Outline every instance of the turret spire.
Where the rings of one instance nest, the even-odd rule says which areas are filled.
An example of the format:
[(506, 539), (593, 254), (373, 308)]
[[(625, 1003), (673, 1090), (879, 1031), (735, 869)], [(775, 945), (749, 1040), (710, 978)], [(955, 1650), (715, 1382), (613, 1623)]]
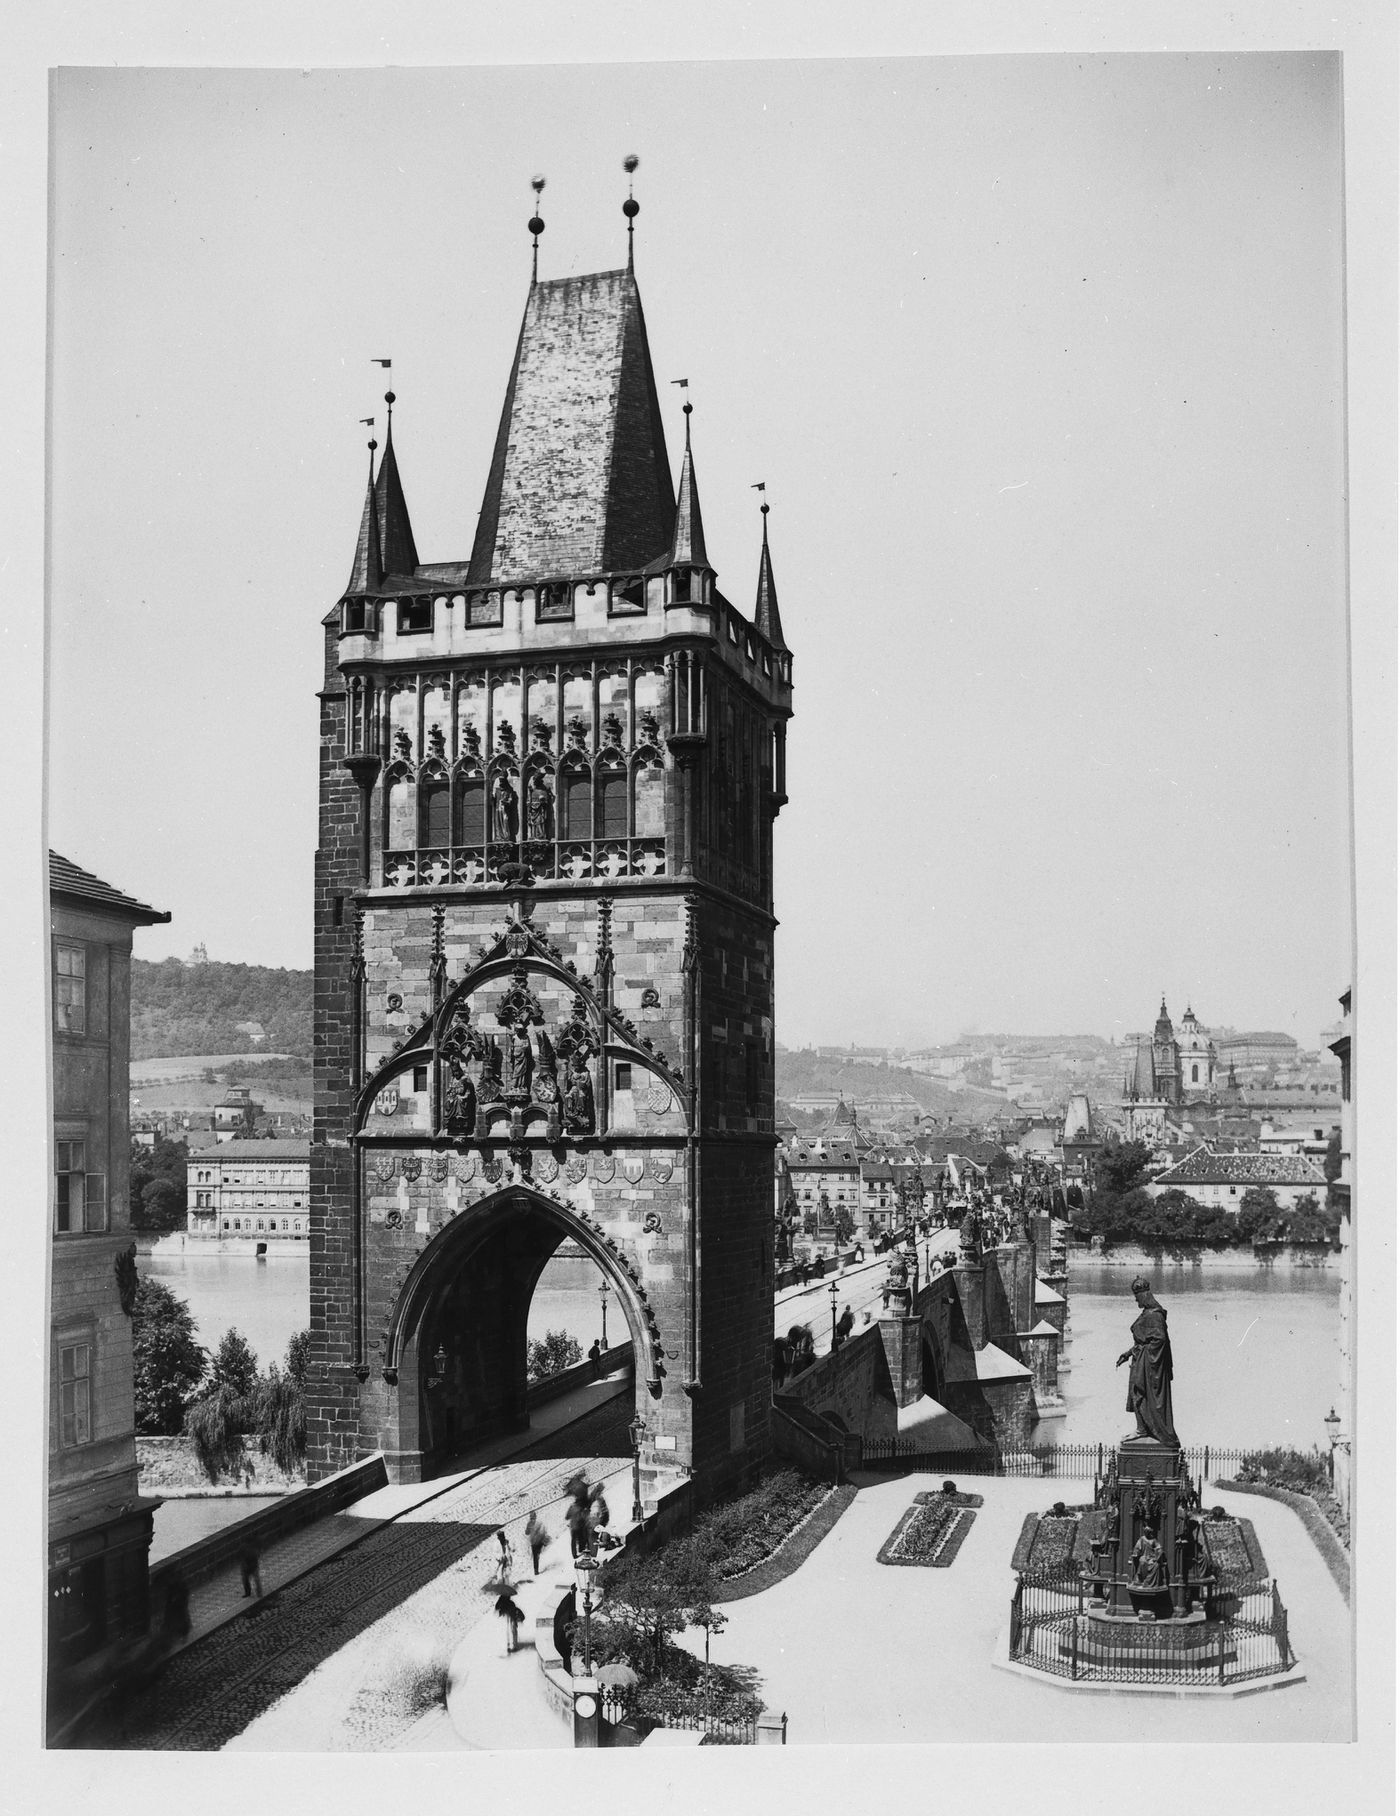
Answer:
[(684, 405), (685, 427), (685, 445), (678, 489), (675, 524), (669, 564), (696, 567), (709, 567), (691, 449), (690, 422), (693, 406), (688, 402)]
[[(368, 442), (369, 456), (369, 470), (366, 495), (351, 577), (345, 590), (347, 594), (375, 592), (379, 589), (383, 576), (375, 488), (374, 455), (378, 443), (372, 436)], [(366, 419), (371, 427), (374, 419)]]
[(413, 575), (418, 565), (418, 556), (392, 444), (392, 409), (396, 394), (391, 390), (384, 395), (389, 411), (384, 454), (380, 464), (375, 488), (376, 494), (380, 553), (384, 573), (396, 575)]
[(787, 650), (783, 635), (769, 548), (767, 519), (769, 507), (765, 501), (761, 507), (763, 522), (763, 533), (755, 612), (755, 626), (761, 634), (775, 650)]

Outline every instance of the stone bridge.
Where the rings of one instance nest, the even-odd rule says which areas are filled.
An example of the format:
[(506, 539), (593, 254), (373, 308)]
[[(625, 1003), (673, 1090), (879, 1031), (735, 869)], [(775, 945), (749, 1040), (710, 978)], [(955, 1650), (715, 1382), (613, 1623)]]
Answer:
[[(916, 1294), (893, 1292), (881, 1317), (797, 1376), (775, 1386), (775, 1406), (793, 1412), (800, 1407), (866, 1442), (900, 1440), (931, 1450), (956, 1449), (979, 1443), (1018, 1448), (1028, 1444), (1042, 1421), (1064, 1413), (1059, 1380), (1066, 1309), (1065, 1297), (1037, 1273), (1035, 1242), (1026, 1234), (979, 1253), (963, 1250), (956, 1264), (932, 1275)], [(1052, 1280), (1063, 1285), (1063, 1270), (1046, 1268)]]

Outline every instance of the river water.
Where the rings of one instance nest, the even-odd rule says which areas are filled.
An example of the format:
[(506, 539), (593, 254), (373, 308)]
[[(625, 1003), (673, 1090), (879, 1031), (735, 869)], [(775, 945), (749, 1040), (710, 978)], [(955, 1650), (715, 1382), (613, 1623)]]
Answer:
[[(230, 1327), (236, 1327), (248, 1341), (262, 1366), (282, 1363), (289, 1338), (309, 1325), (309, 1252), (304, 1248), (280, 1251), (260, 1261), (248, 1256), (140, 1255), (139, 1271), (159, 1280), (187, 1302), (194, 1317), (198, 1341), (212, 1352)], [(601, 1272), (587, 1256), (555, 1256), (547, 1263), (531, 1304), (526, 1330), (529, 1338), (542, 1338), (549, 1329), (563, 1329), (578, 1340), (583, 1350), (602, 1333)], [(607, 1335), (611, 1344), (626, 1339), (626, 1326), (614, 1292), (608, 1295)]]
[[(1275, 1272), (1163, 1267), (1148, 1270), (1155, 1291), (1168, 1311), (1174, 1358), (1174, 1409), (1182, 1441), (1230, 1447), (1294, 1444), (1305, 1449), (1325, 1442), (1324, 1416), (1335, 1398), (1339, 1279), (1328, 1271)], [(304, 1249), (258, 1261), (248, 1257), (142, 1256), (139, 1265), (190, 1303), (201, 1344), (212, 1350), (230, 1324), (244, 1332), (263, 1366), (282, 1359), (290, 1335), (308, 1324), (309, 1256)], [(1076, 1258), (1070, 1261), (1071, 1369), (1063, 1379), (1067, 1416), (1041, 1422), (1038, 1441), (1109, 1442), (1127, 1433), (1126, 1370), (1114, 1367), (1136, 1313), (1128, 1270)], [(538, 1339), (549, 1329), (565, 1329), (585, 1348), (602, 1330), (598, 1267), (585, 1256), (556, 1256), (548, 1263), (531, 1305), (527, 1334)], [(608, 1296), (608, 1338), (616, 1344), (627, 1332), (614, 1294)]]
[[(1167, 1314), (1174, 1364), (1173, 1407), (1177, 1434), (1185, 1444), (1207, 1443), (1224, 1448), (1326, 1445), (1323, 1419), (1335, 1399), (1338, 1374), (1339, 1275), (1326, 1270), (1250, 1271), (1226, 1268), (1211, 1272), (1207, 1263), (1199, 1268), (1153, 1267), (1144, 1270)], [(1036, 1441), (1095, 1442), (1121, 1438), (1135, 1427), (1126, 1409), (1127, 1369), (1114, 1366), (1131, 1341), (1130, 1326), (1137, 1312), (1129, 1269), (1071, 1257), (1069, 1264), (1071, 1370), (1062, 1382), (1068, 1412), (1065, 1418), (1041, 1422)]]

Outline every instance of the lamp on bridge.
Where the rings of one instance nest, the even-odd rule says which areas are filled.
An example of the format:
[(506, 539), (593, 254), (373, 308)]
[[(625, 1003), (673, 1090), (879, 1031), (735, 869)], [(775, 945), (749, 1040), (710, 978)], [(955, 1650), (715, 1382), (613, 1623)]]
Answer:
[(643, 1511), (640, 1490), (640, 1448), (647, 1431), (645, 1421), (638, 1414), (628, 1427), (632, 1445), (632, 1504), (631, 1517), (634, 1524), (641, 1525), (643, 1518)]
[(602, 1328), (601, 1347), (605, 1352), (608, 1346), (607, 1333), (607, 1308), (610, 1289), (608, 1281), (604, 1279), (598, 1288), (600, 1300), (602, 1317)]
[(837, 1284), (834, 1279), (828, 1288), (831, 1304), (831, 1346), (834, 1352), (836, 1346), (837, 1311), (838, 1289)]
[(573, 1675), (574, 1746), (595, 1749), (600, 1743), (598, 1686), (592, 1670), (591, 1637), (591, 1614), (594, 1606), (591, 1593), (592, 1574), (598, 1567), (595, 1558), (585, 1555), (574, 1560), (576, 1579), (576, 1599), (581, 1595), (584, 1623), (583, 1670)]
[(427, 1387), (431, 1390), (440, 1386), (446, 1375), (448, 1358), (444, 1345), (440, 1343), (432, 1359), (434, 1373), (427, 1379)]
[(1336, 1446), (1342, 1421), (1333, 1406), (1323, 1420), (1324, 1425), (1328, 1432), (1329, 1441), (1328, 1458), (1329, 1482), (1334, 1480)]

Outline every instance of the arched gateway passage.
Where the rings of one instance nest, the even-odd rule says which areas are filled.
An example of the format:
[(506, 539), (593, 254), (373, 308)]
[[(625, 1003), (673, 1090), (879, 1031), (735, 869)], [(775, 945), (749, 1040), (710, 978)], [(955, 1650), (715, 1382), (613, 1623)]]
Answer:
[[(635, 1357), (649, 1355), (645, 1308), (633, 1280), (609, 1251), (606, 1240), (547, 1197), (525, 1185), (507, 1185), (464, 1210), (423, 1249), (399, 1289), (388, 1327), (383, 1375), (386, 1386), (384, 1446), (404, 1476), (430, 1475), (482, 1440), (530, 1426), (526, 1333), (531, 1303), (547, 1263), (568, 1238), (594, 1262), (612, 1289), (613, 1311), (626, 1326), (609, 1333), (613, 1345), (631, 1338)], [(647, 1399), (646, 1367), (633, 1372), (638, 1411)]]

